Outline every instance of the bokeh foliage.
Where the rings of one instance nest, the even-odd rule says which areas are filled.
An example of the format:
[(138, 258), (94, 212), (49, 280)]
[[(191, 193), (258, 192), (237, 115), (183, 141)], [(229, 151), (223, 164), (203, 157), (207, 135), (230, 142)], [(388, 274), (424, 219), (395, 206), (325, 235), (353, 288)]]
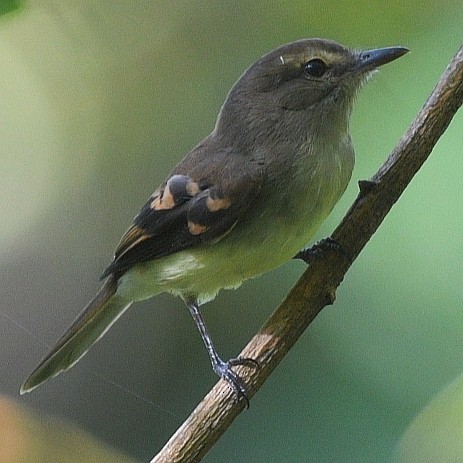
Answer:
[[(242, 71), (259, 56), (282, 43), (306, 36), (328, 37), (357, 48), (394, 45), (408, 46), (413, 52), (379, 72), (359, 96), (350, 127), (358, 157), (351, 186), (319, 233), (319, 238), (330, 233), (356, 195), (356, 181), (371, 176), (409, 124), (462, 40), (463, 12), (460, 1), (359, 1), (283, 1), (275, 5), (262, 1), (114, 1), (109, 4), (72, 0), (65, 2), (31, 0), (15, 14), (0, 17), (0, 156), (1, 160), (0, 293), (2, 320), (0, 328), (1, 393), (17, 398), (19, 384), (97, 289), (98, 279), (127, 224), (177, 160), (210, 131), (225, 94)], [(347, 275), (333, 308), (324, 310), (244, 413), (208, 456), (206, 462), (243, 461), (385, 462), (391, 454), (412, 418), (445, 386), (459, 376), (462, 368), (463, 286), (463, 245), (462, 176), (463, 118), (459, 113), (427, 163)], [(145, 461), (164, 443), (215, 381), (198, 334), (180, 300), (164, 295), (132, 308), (76, 368), (20, 400), (43, 413), (67, 417), (103, 440)], [(304, 268), (300, 262), (290, 262), (286, 266), (218, 297), (204, 312), (219, 349), (225, 357), (236, 354), (280, 301)]]

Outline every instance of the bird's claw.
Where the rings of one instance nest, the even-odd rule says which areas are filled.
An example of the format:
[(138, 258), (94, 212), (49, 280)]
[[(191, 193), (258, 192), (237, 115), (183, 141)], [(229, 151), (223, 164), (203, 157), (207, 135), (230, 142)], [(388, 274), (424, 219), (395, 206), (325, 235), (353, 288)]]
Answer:
[(228, 383), (235, 393), (235, 404), (242, 398), (244, 399), (247, 408), (249, 408), (249, 401), (247, 388), (241, 376), (240, 376), (231, 368), (235, 366), (246, 366), (258, 370), (260, 367), (259, 363), (255, 360), (250, 358), (237, 357), (239, 358), (234, 358), (227, 361), (223, 361), (219, 358), (217, 358), (213, 365), (213, 368), (217, 375), (218, 375)]

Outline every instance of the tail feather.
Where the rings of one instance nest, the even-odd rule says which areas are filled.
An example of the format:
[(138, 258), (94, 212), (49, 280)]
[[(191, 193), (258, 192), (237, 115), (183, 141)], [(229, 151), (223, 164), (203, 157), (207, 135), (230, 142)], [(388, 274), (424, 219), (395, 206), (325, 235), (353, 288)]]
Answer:
[(23, 384), (20, 390), (21, 395), (31, 391), (48, 379), (56, 376), (60, 373), (69, 369), (83, 357), (93, 344), (97, 342), (130, 305), (132, 301), (127, 301), (117, 295), (117, 280), (111, 276), (106, 282), (94, 298), (87, 306), (66, 332), (58, 341), (52, 350), (40, 363)]

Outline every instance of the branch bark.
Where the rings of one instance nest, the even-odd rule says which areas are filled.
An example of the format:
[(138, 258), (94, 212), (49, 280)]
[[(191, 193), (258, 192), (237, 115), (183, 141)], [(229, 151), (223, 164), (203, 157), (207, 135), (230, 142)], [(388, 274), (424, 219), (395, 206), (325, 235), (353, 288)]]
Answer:
[[(360, 192), (350, 209), (332, 236), (354, 261), (411, 180), (429, 156), (434, 146), (463, 102), (463, 45), (449, 65), (421, 110), (386, 161), (369, 181), (359, 182)], [(239, 355), (256, 359), (262, 367), (257, 371), (240, 367), (239, 372), (248, 384), (249, 398), (253, 396), (322, 308), (334, 302), (335, 293), (350, 265), (344, 256), (333, 249), (326, 252), (309, 266), (283, 302)], [(200, 460), (225, 431), (244, 407), (244, 402), (234, 403), (232, 391), (222, 379), (214, 387), (150, 463), (196, 462)]]

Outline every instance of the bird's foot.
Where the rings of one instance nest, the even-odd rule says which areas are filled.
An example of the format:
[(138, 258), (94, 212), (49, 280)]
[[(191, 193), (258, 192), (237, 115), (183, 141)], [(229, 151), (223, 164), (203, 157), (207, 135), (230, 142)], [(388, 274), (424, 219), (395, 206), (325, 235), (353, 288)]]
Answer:
[(345, 250), (337, 241), (330, 237), (327, 237), (314, 244), (313, 246), (307, 249), (302, 250), (294, 256), (294, 259), (300, 259), (304, 261), (308, 265), (309, 265), (319, 258), (323, 256), (325, 252), (330, 250), (334, 250), (343, 256), (349, 264), (352, 264), (352, 260), (348, 254)]
[(232, 367), (237, 366), (244, 366), (256, 369), (260, 368), (259, 362), (251, 358), (244, 358), (240, 357), (231, 359), (225, 362), (218, 357), (213, 360), (213, 368), (216, 373), (228, 383), (235, 393), (235, 402), (238, 402), (242, 397), (245, 402), (247, 408), (249, 408), (249, 400), (246, 386), (243, 378), (233, 371)]

